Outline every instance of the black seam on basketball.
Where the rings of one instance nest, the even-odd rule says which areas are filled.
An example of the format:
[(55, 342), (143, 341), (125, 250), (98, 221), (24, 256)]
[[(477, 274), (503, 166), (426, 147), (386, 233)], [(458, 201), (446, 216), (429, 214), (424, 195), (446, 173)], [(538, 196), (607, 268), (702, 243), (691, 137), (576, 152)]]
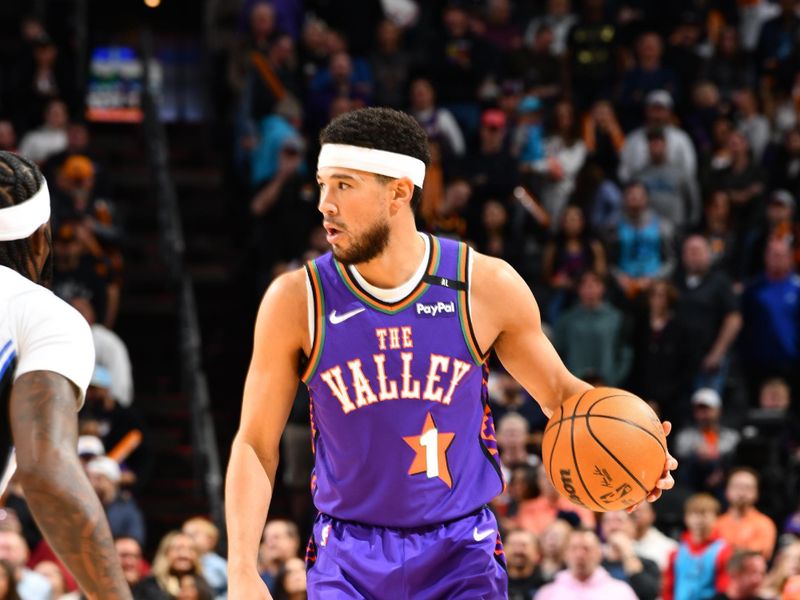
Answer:
[[(600, 401), (610, 398), (623, 397), (637, 397), (631, 394), (616, 394), (612, 395), (606, 396), (600, 398), (595, 401), (595, 404)], [(557, 422), (548, 423), (543, 433), (546, 433), (549, 429), (559, 423)], [(576, 417), (582, 417), (585, 415), (574, 415), (572, 416), (563, 417), (563, 419), (572, 419)], [(576, 404), (576, 407), (583, 398), (583, 396), (591, 390), (587, 390), (581, 397)]]
[[(585, 416), (587, 431), (596, 442), (631, 478), (647, 495), (651, 491), (645, 487), (633, 474), (605, 445), (597, 436), (595, 436), (591, 428), (589, 416), (594, 416), (590, 412), (587, 412)], [(594, 405), (588, 409), (590, 410)]]
[(587, 415), (591, 414), (592, 417), (600, 417), (623, 422), (636, 428), (646, 433), (654, 439), (658, 443), (662, 450), (666, 453), (666, 447), (661, 443), (660, 439), (651, 432), (637, 423), (624, 418), (611, 415), (602, 415), (592, 414), (591, 411), (597, 404), (607, 398), (601, 398), (594, 402), (587, 410)]
[[(548, 467), (547, 472), (551, 480), (551, 483), (555, 484), (552, 474), (552, 464), (556, 446), (558, 438), (560, 434), (561, 428), (561, 424), (564, 419), (562, 418), (558, 420), (559, 428), (556, 432), (556, 436), (551, 447)], [(563, 406), (560, 406), (559, 409), (563, 417)]]
[[(593, 496), (585, 484), (579, 468), (576, 455), (574, 441), (574, 431), (575, 421), (574, 417), (571, 421), (571, 437), (570, 444), (573, 458), (573, 462), (577, 476), (588, 497), (604, 512), (605, 508)], [(574, 407), (573, 418), (576, 412), (587, 391), (577, 401)]]

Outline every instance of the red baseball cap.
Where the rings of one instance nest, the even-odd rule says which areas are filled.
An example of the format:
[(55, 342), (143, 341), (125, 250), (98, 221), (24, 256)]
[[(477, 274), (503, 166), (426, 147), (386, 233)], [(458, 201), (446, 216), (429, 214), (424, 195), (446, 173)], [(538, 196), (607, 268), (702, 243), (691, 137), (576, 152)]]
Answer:
[(484, 111), (481, 118), (481, 124), (484, 126), (498, 128), (502, 128), (506, 126), (506, 115), (502, 110), (493, 108)]

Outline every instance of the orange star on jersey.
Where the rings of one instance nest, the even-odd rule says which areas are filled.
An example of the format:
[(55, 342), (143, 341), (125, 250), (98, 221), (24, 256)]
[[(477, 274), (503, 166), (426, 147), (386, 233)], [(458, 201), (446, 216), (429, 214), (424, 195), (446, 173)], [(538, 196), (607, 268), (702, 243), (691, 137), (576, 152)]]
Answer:
[(439, 477), (448, 487), (452, 488), (452, 481), (445, 453), (455, 437), (455, 433), (439, 433), (431, 413), (428, 413), (421, 434), (416, 436), (407, 436), (402, 439), (417, 453), (408, 472), (409, 476), (421, 473), (427, 473), (428, 478)]

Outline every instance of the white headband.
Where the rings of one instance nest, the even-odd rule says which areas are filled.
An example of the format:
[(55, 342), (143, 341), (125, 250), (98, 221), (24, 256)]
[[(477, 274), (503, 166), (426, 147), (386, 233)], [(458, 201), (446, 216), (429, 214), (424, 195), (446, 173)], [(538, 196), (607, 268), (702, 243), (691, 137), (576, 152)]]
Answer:
[(50, 219), (50, 198), (47, 185), (44, 180), (41, 187), (32, 197), (18, 205), (0, 209), (0, 242), (17, 240), (27, 238)]
[(408, 155), (393, 152), (343, 144), (323, 144), (319, 155), (317, 168), (332, 167), (350, 168), (395, 178), (407, 177), (418, 187), (422, 188), (426, 170), (424, 162)]

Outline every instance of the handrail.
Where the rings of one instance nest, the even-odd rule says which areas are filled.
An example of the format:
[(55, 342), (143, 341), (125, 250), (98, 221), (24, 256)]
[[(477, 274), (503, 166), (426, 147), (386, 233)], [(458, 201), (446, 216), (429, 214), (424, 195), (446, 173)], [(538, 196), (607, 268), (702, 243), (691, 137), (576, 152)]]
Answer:
[(160, 245), (166, 262), (171, 282), (178, 291), (179, 342), (181, 373), (181, 385), (190, 400), (195, 482), (203, 481), (209, 504), (211, 518), (221, 527), (224, 521), (222, 490), (223, 481), (214, 425), (211, 415), (209, 388), (202, 364), (201, 337), (194, 291), (191, 278), (185, 267), (185, 244), (180, 210), (174, 182), (169, 167), (168, 145), (164, 126), (159, 117), (158, 102), (149, 78), (149, 65), (154, 55), (152, 34), (146, 30), (142, 35), (142, 53), (144, 64), (143, 107), (145, 135), (154, 189), (156, 195)]

